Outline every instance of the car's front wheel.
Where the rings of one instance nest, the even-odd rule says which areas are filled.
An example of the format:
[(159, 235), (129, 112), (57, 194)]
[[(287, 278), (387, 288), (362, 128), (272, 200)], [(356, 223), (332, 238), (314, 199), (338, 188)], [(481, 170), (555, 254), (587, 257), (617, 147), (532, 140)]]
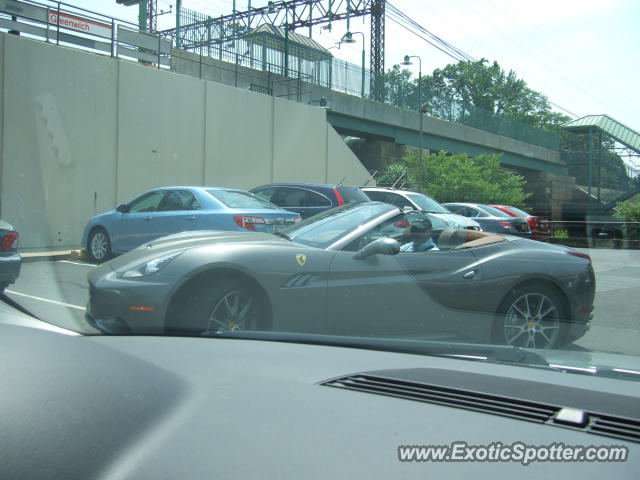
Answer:
[(169, 332), (176, 333), (200, 334), (204, 332), (229, 331), (251, 331), (268, 329), (269, 320), (268, 305), (256, 288), (241, 280), (217, 278), (216, 281), (205, 282), (194, 285), (192, 291), (187, 296), (183, 311), (176, 316), (169, 326)]
[(110, 239), (108, 233), (102, 228), (98, 227), (93, 230), (89, 236), (88, 243), (88, 252), (91, 260), (97, 263), (101, 263), (111, 258), (112, 254)]
[(553, 348), (563, 344), (566, 328), (566, 317), (563, 302), (557, 294), (547, 287), (540, 285), (530, 285), (514, 289), (508, 294), (499, 307), (494, 324), (493, 336), (497, 343), (526, 348)]

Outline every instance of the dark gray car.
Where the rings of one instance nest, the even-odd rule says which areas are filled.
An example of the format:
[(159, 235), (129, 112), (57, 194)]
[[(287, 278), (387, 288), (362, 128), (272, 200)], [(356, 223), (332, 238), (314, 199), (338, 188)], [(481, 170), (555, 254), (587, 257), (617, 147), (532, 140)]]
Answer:
[(196, 335), (227, 330), (272, 330), (291, 332), (394, 337), (465, 339), (483, 343), (493, 342), (532, 347), (548, 347), (567, 343), (583, 335), (589, 327), (596, 284), (589, 256), (570, 249), (519, 238), (461, 229), (433, 230), (432, 239), (440, 246), (438, 251), (400, 252), (401, 244), (411, 241), (411, 225), (425, 214), (405, 211), (386, 203), (371, 202), (346, 205), (323, 213), (273, 234), (212, 231), (190, 232), (161, 238), (98, 267), (89, 274), (90, 298), (86, 313), (89, 322), (106, 333), (175, 333)]
[(0, 291), (2, 291), (9, 285), (14, 283), (19, 275), (21, 267), (21, 258), (17, 251), (17, 247), (19, 235), (15, 230), (12, 225), (0, 219)]
[(297, 212), (304, 219), (326, 210), (350, 203), (369, 201), (369, 197), (361, 191), (359, 187), (328, 184), (300, 183), (275, 183), (254, 188), (250, 192), (261, 198), (289, 211)]

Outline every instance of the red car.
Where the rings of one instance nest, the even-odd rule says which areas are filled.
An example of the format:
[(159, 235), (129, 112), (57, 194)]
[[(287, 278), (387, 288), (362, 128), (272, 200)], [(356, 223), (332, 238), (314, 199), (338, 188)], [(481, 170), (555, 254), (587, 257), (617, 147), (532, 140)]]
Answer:
[(543, 241), (547, 240), (550, 237), (551, 233), (549, 226), (548, 220), (544, 218), (532, 215), (516, 207), (500, 205), (490, 205), (514, 217), (521, 217), (526, 218), (531, 230), (531, 239)]

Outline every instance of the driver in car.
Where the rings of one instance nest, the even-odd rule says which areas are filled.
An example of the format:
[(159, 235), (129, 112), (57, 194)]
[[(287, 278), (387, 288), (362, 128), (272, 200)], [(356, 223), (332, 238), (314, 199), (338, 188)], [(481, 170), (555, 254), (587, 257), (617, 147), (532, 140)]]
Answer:
[(410, 241), (401, 246), (400, 251), (405, 252), (412, 252), (435, 251), (439, 250), (439, 249), (431, 237), (432, 233), (432, 223), (427, 217), (413, 222), (409, 228), (409, 237)]

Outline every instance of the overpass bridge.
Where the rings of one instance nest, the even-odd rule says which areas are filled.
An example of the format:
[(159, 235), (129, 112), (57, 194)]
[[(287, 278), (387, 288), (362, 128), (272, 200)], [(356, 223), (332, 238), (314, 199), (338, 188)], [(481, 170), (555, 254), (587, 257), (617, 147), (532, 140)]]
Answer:
[[(327, 120), (340, 134), (416, 147), (420, 146), (420, 119), (418, 113), (366, 98), (337, 91), (328, 87), (312, 83), (311, 79), (301, 75), (290, 78), (268, 71), (249, 67), (250, 60), (236, 55), (229, 58), (231, 62), (182, 50), (172, 49), (171, 70), (178, 73), (275, 96), (287, 98), (323, 108), (327, 111)], [(502, 164), (508, 167), (567, 176), (567, 167), (557, 148), (549, 148), (489, 131), (440, 119), (426, 114), (423, 118), (423, 144), (425, 149), (437, 151), (444, 150), (453, 153), (466, 153), (473, 156), (485, 153), (502, 154)]]

